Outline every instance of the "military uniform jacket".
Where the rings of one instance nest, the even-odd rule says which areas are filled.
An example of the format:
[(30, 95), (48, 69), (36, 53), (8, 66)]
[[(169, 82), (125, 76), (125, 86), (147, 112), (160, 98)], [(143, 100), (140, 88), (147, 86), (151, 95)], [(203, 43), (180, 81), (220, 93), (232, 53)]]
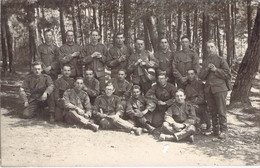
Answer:
[(92, 109), (92, 105), (91, 107), (90, 100), (88, 94), (84, 91), (83, 90), (77, 91), (74, 87), (73, 89), (69, 89), (64, 92), (64, 97), (63, 95), (65, 108), (70, 109), (74, 109), (79, 108), (83, 110), (85, 110), (85, 112), (91, 111)]
[(111, 115), (120, 114), (118, 115), (122, 116), (124, 111), (123, 112), (123, 107), (121, 103), (121, 101), (119, 97), (115, 95), (112, 95), (109, 97), (105, 95), (101, 95), (97, 97), (94, 104), (94, 115), (98, 118), (103, 111), (103, 114)]
[(167, 123), (167, 120), (172, 119), (170, 118), (174, 119), (174, 121), (178, 123), (182, 123), (186, 124), (193, 125), (195, 124), (197, 119), (194, 107), (186, 102), (184, 104), (180, 104), (176, 102), (170, 107), (169, 107), (165, 114), (165, 116), (164, 118)]
[(199, 62), (199, 58), (196, 52), (192, 50), (187, 51), (181, 50), (182, 51), (177, 51), (174, 55), (173, 61), (172, 64), (173, 73), (174, 77), (178, 80), (183, 77), (187, 75), (187, 70), (191, 69), (195, 69), (198, 74), (200, 69)]
[(61, 76), (63, 77), (58, 78), (54, 83), (54, 95), (55, 101), (57, 101), (62, 98), (63, 98), (63, 95), (66, 90), (71, 89), (74, 87), (74, 79), (69, 77)]
[[(85, 68), (88, 68), (93, 69), (95, 74), (97, 78), (105, 76), (105, 67), (107, 56), (107, 51), (108, 53), (106, 46), (102, 44), (98, 43), (97, 45), (89, 44), (86, 45), (84, 49), (84, 53), (86, 54), (84, 57), (82, 61), (87, 67)], [(94, 52), (98, 52), (102, 54), (102, 58), (92, 58), (91, 56)]]
[[(135, 83), (139, 83), (141, 79), (142, 75), (144, 78), (145, 74), (145, 69), (147, 70), (149, 68), (158, 68), (159, 64), (157, 59), (156, 59), (152, 53), (146, 50), (145, 50), (140, 53), (136, 53), (130, 56), (129, 61), (128, 68), (129, 74), (132, 74), (132, 82)], [(147, 64), (145, 66), (141, 66), (140, 64), (136, 66), (135, 64), (138, 60), (139, 59), (143, 59), (141, 60)]]
[[(223, 58), (218, 56), (219, 55), (211, 55), (213, 56), (209, 56), (203, 61), (202, 68), (202, 69), (199, 76), (202, 80), (206, 80), (205, 89), (205, 93), (209, 93), (210, 91), (211, 90), (213, 94), (219, 92), (228, 91), (227, 85), (226, 84), (226, 80), (231, 78), (231, 73), (229, 67), (227, 63)], [(210, 63), (214, 64), (217, 69), (215, 72), (213, 72), (207, 68)]]
[(114, 95), (116, 95), (122, 98), (127, 99), (130, 97), (131, 92), (132, 84), (130, 83), (126, 80), (122, 81), (118, 80), (118, 78), (113, 78), (108, 81), (111, 82), (113, 85), (115, 90)]
[(84, 84), (86, 85), (87, 89), (88, 90), (85, 90), (88, 94), (90, 97), (97, 97), (100, 93), (100, 84), (98, 80), (94, 78), (91, 80), (84, 79)]
[(45, 74), (41, 74), (38, 76), (37, 76), (34, 74), (29, 74), (25, 79), (20, 89), (20, 93), (22, 98), (23, 98), (24, 102), (29, 101), (27, 102), (31, 102), (34, 100), (39, 100), (40, 102), (40, 99), (43, 93), (45, 92), (49, 95), (53, 92), (53, 88), (54, 88), (52, 79), (51, 78), (51, 77)]
[(145, 96), (154, 100), (156, 104), (157, 104), (159, 100), (162, 101), (166, 102), (167, 107), (168, 106), (170, 106), (174, 103), (175, 99), (175, 94), (177, 90), (175, 86), (173, 84), (169, 83), (166, 83), (168, 84), (164, 87), (160, 86), (162, 85), (157, 84), (151, 87), (153, 88), (149, 89)]
[(154, 57), (158, 60), (159, 64), (159, 68), (158, 69), (162, 71), (166, 71), (166, 73), (167, 77), (171, 77), (172, 75), (172, 69), (173, 53), (171, 52), (172, 51), (168, 49), (167, 52), (159, 51), (155, 52)]
[(188, 83), (185, 88), (185, 90), (186, 100), (190, 102), (191, 104), (198, 105), (205, 104), (204, 87), (204, 83), (203, 85), (202, 81), (198, 80), (193, 80), (195, 81), (188, 82)]
[[(120, 48), (116, 46), (113, 46), (113, 47), (109, 49), (108, 54), (107, 61), (107, 65), (110, 69), (111, 67), (111, 72), (112, 76), (116, 75), (120, 69), (125, 69), (127, 67), (129, 56), (130, 56), (132, 52), (130, 48), (124, 45)], [(126, 55), (126, 60), (121, 62), (118, 61), (119, 57), (123, 56), (121, 55)]]
[[(82, 66), (78, 63), (81, 58), (83, 58), (84, 54), (83, 52), (83, 48), (81, 46), (74, 43), (72, 45), (68, 44), (66, 44), (62, 45), (59, 49), (59, 59), (62, 64), (67, 64), (71, 66), (71, 76), (75, 77), (76, 76), (82, 76)], [(77, 57), (71, 57), (71, 54), (75, 52), (80, 52), (80, 55)]]
[(36, 60), (39, 61), (41, 61), (46, 67), (51, 66), (52, 69), (56, 72), (58, 72), (60, 67), (59, 66), (58, 48), (55, 44), (48, 45), (45, 43), (42, 44), (38, 46), (38, 51)]
[(142, 95), (141, 95), (137, 98), (132, 97), (127, 101), (126, 114), (127, 115), (131, 115), (136, 113), (136, 111), (142, 111), (146, 109), (148, 109), (149, 112), (153, 112), (155, 110), (156, 104), (154, 102)]

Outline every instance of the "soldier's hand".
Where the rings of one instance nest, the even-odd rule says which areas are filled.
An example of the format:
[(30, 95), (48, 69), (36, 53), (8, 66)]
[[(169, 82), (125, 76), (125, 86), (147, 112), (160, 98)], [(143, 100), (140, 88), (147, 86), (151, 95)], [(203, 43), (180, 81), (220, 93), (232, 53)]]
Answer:
[(24, 101), (24, 107), (28, 107), (29, 104), (27, 100), (25, 103)]
[[(176, 128), (180, 130), (184, 129), (185, 128), (185, 124), (180, 123), (176, 123), (174, 124)], [(178, 131), (179, 130), (177, 130), (177, 131)]]
[(143, 117), (143, 113), (141, 112), (139, 112), (134, 114), (136, 115), (134, 116), (139, 117)]
[(47, 100), (47, 93), (44, 92), (42, 96), (41, 97), (42, 102), (43, 101)]
[(141, 66), (145, 66), (146, 64), (147, 63), (142, 61), (141, 64)]
[(73, 52), (75, 53), (71, 54), (72, 57), (76, 57), (79, 56), (80, 52)]
[(102, 58), (102, 54), (98, 52), (97, 51), (97, 56), (95, 57), (99, 58)]
[(79, 115), (84, 115), (85, 111), (79, 108), (77, 108), (77, 111)]
[(211, 71), (215, 72), (217, 68), (216, 68), (214, 64), (212, 64), (211, 67)]
[(163, 101), (159, 100), (158, 103), (160, 105), (165, 105), (167, 104)]
[(88, 112), (84, 113), (84, 117), (86, 118), (90, 118), (91, 116), (91, 112), (90, 111), (86, 111)]

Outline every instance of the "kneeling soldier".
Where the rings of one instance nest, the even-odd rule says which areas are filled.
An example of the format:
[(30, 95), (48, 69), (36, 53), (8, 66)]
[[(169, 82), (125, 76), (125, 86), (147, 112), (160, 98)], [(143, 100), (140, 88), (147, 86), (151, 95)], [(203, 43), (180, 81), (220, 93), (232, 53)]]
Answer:
[(54, 105), (52, 105), (53, 101), (51, 96), (50, 95), (53, 91), (54, 85), (53, 87), (53, 82), (50, 76), (46, 75), (47, 74), (42, 74), (43, 68), (43, 64), (40, 62), (36, 62), (32, 64), (33, 68), (33, 74), (29, 74), (23, 82), (23, 83), (20, 89), (20, 94), (24, 102), (24, 105), (25, 109), (22, 115), (24, 119), (25, 118), (33, 118), (36, 114), (36, 113), (41, 107), (45, 107), (47, 102), (49, 108), (50, 116), (50, 121), (54, 123)]
[(156, 104), (151, 100), (142, 95), (141, 94), (141, 90), (140, 86), (134, 84), (132, 92), (132, 97), (127, 101), (126, 112), (127, 117), (129, 117), (135, 124), (145, 128), (151, 133), (152, 133), (155, 128), (150, 125), (152, 121), (152, 113), (154, 110), (156, 106)]
[(176, 103), (175, 103), (167, 110), (164, 118), (165, 120), (161, 129), (161, 131), (166, 134), (160, 134), (159, 140), (163, 141), (166, 140), (174, 141), (178, 141), (187, 137), (188, 137), (190, 142), (193, 142), (194, 140), (195, 126), (197, 118), (196, 116), (194, 107), (186, 102), (185, 101), (186, 96), (185, 95), (183, 90), (178, 90), (176, 93)]
[(112, 129), (119, 128), (123, 129), (127, 131), (134, 131), (136, 135), (140, 135), (142, 133), (142, 129), (140, 128), (134, 127), (134, 125), (127, 121), (121, 118), (123, 114), (123, 109), (120, 98), (118, 96), (114, 95), (113, 94), (115, 90), (112, 84), (110, 83), (109, 82), (105, 89), (105, 94), (97, 97), (94, 104), (94, 112), (95, 118), (100, 127), (104, 129)]
[(85, 128), (88, 128), (94, 131), (98, 131), (99, 126), (93, 123), (94, 122), (90, 119), (92, 115), (92, 108), (88, 94), (84, 91), (82, 90), (84, 85), (83, 82), (83, 78), (77, 78), (76, 82), (75, 83), (75, 87), (66, 91), (65, 92), (63, 97), (66, 111), (65, 109), (65, 121), (69, 124), (77, 124), (81, 125)]

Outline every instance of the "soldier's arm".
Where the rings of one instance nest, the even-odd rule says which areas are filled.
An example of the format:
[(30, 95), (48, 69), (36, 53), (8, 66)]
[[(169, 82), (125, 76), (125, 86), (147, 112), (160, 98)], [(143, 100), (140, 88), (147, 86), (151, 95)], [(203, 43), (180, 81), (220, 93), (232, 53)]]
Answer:
[(145, 95), (145, 97), (149, 98), (151, 100), (157, 104), (159, 100), (157, 98), (155, 93), (156, 91), (156, 86), (151, 86), (153, 87), (149, 89)]
[(91, 112), (92, 110), (92, 108), (89, 97), (87, 94), (85, 94), (84, 103), (85, 112), (88, 113), (86, 112)]
[(100, 105), (102, 102), (101, 103), (101, 98), (99, 97), (98, 96), (95, 100), (93, 110), (93, 115), (98, 118), (102, 117), (101, 118), (103, 117), (103, 115), (100, 110)]
[(58, 48), (55, 44), (54, 54), (53, 52), (54, 56), (54, 59), (52, 63), (51, 64), (51, 68), (54, 69), (58, 69), (59, 67), (59, 59), (58, 52)]
[(132, 55), (129, 57), (128, 66), (127, 64), (128, 69), (127, 67), (129, 74), (133, 73), (133, 72), (138, 66), (135, 59), (134, 60), (134, 55)]
[(210, 70), (209, 71), (208, 64), (204, 63), (203, 62), (202, 68), (199, 74), (199, 78), (203, 80), (206, 80)]
[(196, 116), (195, 109), (192, 105), (188, 105), (188, 109), (185, 110), (188, 110), (188, 117), (186, 121), (183, 123), (186, 125), (192, 125), (196, 124), (197, 117)]
[(36, 53), (35, 60), (38, 61), (42, 61), (41, 58), (41, 51), (44, 49), (40, 46), (42, 45), (39, 45)]
[(216, 69), (215, 74), (217, 76), (222, 79), (231, 79), (231, 72), (229, 67), (227, 63), (223, 58), (221, 61), (221, 67)]
[(46, 82), (48, 87), (46, 88), (45, 93), (47, 93), (49, 95), (53, 92), (54, 88), (53, 82), (50, 76), (46, 76)]
[(134, 115), (134, 113), (135, 113), (130, 100), (128, 100), (126, 106), (126, 115), (129, 116)]
[(24, 102), (28, 102), (28, 96), (30, 95), (29, 88), (29, 81), (27, 77), (23, 82), (22, 86), (20, 88), (20, 95)]
[(70, 109), (78, 110), (77, 109), (78, 107), (74, 105), (70, 102), (69, 95), (69, 90), (65, 91), (63, 96), (64, 102), (64, 104), (65, 108)]
[(123, 106), (120, 99), (119, 98), (115, 101), (117, 101), (116, 104), (116, 115), (121, 116), (123, 116), (124, 111)]
[(72, 57), (72, 55), (66, 52), (65, 47), (60, 47), (58, 51), (59, 59), (62, 64), (66, 64), (67, 63), (73, 58), (75, 57)]
[(83, 90), (87, 92), (89, 96), (94, 97), (98, 96), (100, 92), (100, 85), (98, 81), (95, 85), (94, 89), (92, 89), (88, 87), (86, 87), (88, 88)]
[(118, 59), (113, 59), (113, 54), (114, 54), (112, 50), (111, 49), (108, 51), (107, 62), (107, 66), (112, 67), (118, 66), (120, 62)]
[(192, 62), (193, 66), (193, 68), (197, 71), (198, 75), (200, 71), (199, 56), (198, 55), (194, 50), (194, 54)]
[(127, 98), (128, 99), (131, 95), (131, 91), (133, 84), (132, 83), (128, 83), (126, 87), (126, 91), (124, 93), (125, 98)]
[(179, 79), (183, 77), (179, 71), (177, 69), (177, 60), (176, 55), (173, 59), (172, 66), (173, 76), (178, 79)]
[(106, 63), (108, 51), (107, 47), (105, 45), (101, 45), (103, 46), (103, 50), (101, 54), (102, 54), (102, 58), (100, 60), (101, 62)]
[(165, 113), (164, 120), (164, 121), (169, 123), (170, 124), (176, 123), (175, 122), (173, 118), (172, 119), (173, 111), (172, 107), (169, 107)]
[(171, 106), (175, 101), (175, 96), (177, 89), (175, 87), (175, 86), (171, 88), (170, 91), (171, 99), (170, 99), (164, 102), (169, 106)]
[(146, 98), (146, 109), (151, 112), (153, 112), (155, 110), (156, 106), (156, 105), (153, 101)]

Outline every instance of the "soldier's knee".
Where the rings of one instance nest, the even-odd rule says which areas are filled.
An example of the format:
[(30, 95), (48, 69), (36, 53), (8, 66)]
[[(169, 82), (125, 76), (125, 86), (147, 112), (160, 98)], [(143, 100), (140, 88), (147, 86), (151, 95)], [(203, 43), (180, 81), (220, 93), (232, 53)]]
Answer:
[(189, 125), (188, 127), (187, 125), (187, 130), (193, 133), (197, 132), (196, 131), (196, 127), (193, 125)]
[(169, 126), (171, 125), (167, 122), (163, 122), (162, 127), (167, 128), (171, 127)]
[(100, 127), (103, 129), (109, 129), (113, 126), (110, 125), (112, 125), (110, 121), (106, 119), (101, 119), (99, 123)]
[(34, 117), (34, 113), (27, 110), (25, 110), (22, 115), (22, 118), (26, 119), (30, 119)]

